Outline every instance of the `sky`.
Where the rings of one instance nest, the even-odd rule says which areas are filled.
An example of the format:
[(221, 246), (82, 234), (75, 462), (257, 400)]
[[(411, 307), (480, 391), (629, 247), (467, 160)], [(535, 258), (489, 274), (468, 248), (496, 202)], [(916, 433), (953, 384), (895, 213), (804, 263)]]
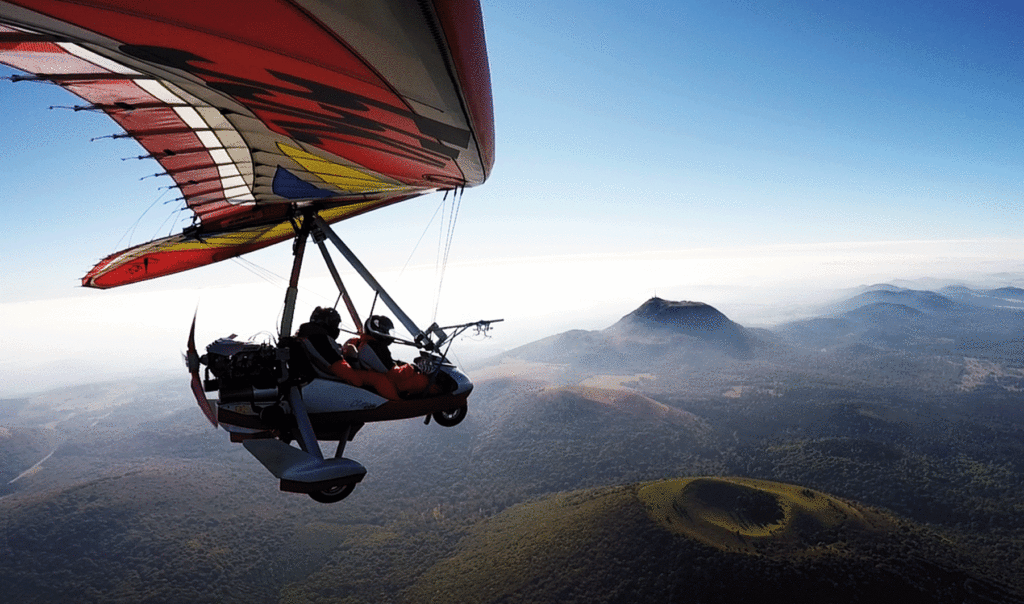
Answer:
[[(503, 318), (489, 337), (458, 342), (452, 351), (471, 360), (567, 329), (602, 329), (652, 296), (705, 301), (745, 325), (768, 325), (812, 313), (828, 292), (872, 283), (929, 278), (987, 286), (1024, 285), (1024, 237), (1021, 233), (1024, 153), (1024, 6), (1018, 3), (916, 2), (565, 2), (482, 1), (492, 80), (497, 137), (496, 164), (489, 182), (462, 195), (447, 266), (437, 263), (454, 203), (433, 194), (342, 223), (335, 229), (420, 324)], [(78, 101), (52, 85), (0, 80), (0, 211), (5, 217), (0, 259), (0, 398), (80, 380), (183, 373), (180, 356), (194, 314), (200, 345), (222, 335), (270, 337), (279, 319), (291, 256), (287, 244), (199, 270), (110, 291), (84, 290), (78, 280), (97, 260), (118, 249), (177, 231), (189, 222), (166, 178), (142, 178), (160, 171), (155, 162), (128, 159), (142, 152), (133, 141), (94, 139), (119, 132), (106, 116), (48, 108)], [(313, 252), (305, 264), (298, 316), (337, 299), (321, 262)], [(351, 273), (343, 274), (364, 309), (372, 299)]]

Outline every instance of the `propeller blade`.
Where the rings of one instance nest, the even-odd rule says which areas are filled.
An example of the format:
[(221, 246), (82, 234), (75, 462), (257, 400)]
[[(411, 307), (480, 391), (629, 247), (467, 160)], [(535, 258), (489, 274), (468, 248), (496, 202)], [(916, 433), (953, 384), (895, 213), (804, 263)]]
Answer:
[(186, 361), (191, 377), (191, 389), (199, 406), (206, 417), (214, 427), (218, 427), (218, 421), (216, 412), (213, 408), (205, 394), (199, 373), (200, 359), (195, 346), (195, 335), (196, 315), (194, 315), (189, 335), (187, 346)]

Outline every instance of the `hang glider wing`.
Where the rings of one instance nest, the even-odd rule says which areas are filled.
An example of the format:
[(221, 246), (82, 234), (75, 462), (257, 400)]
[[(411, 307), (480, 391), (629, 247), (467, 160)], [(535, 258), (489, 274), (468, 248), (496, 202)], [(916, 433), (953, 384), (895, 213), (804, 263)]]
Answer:
[(431, 191), (478, 185), (488, 177), (493, 161), (494, 138), (489, 76), (479, 0), (366, 0), (358, 2), (325, 2), (318, 0), (191, 0), (139, 2), (128, 0), (0, 0), (0, 62), (27, 73), (15, 80), (41, 80), (59, 85), (86, 101), (82, 108), (105, 112), (156, 161), (175, 182), (196, 219), (183, 233), (112, 254), (83, 277), (84, 286), (106, 288), (145, 280), (237, 256), (291, 238), (294, 209), (315, 206), (330, 223)]

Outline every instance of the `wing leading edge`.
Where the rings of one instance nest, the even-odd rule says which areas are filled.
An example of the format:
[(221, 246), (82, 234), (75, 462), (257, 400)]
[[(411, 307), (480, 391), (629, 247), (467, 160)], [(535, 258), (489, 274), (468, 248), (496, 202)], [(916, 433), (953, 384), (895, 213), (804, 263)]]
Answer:
[(137, 3), (126, 0), (0, 0), (0, 62), (29, 73), (23, 78), (54, 82), (85, 100), (86, 108), (106, 112), (157, 161), (182, 191), (182, 201), (194, 212), (194, 226), (182, 233), (112, 254), (83, 277), (84, 286), (107, 288), (154, 278), (237, 256), (291, 237), (294, 208), (313, 206), (331, 223), (431, 191), (478, 185), (486, 179), (493, 163), (494, 138), (489, 76), (478, 0), (439, 0), (415, 3), (393, 0), (352, 3), (326, 3), (313, 0)]

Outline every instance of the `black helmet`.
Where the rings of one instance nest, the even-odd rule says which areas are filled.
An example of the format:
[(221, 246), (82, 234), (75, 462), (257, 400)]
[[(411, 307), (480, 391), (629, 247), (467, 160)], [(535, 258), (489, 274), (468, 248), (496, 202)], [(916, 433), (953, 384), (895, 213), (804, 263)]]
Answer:
[(324, 308), (318, 306), (313, 311), (310, 317), (310, 322), (323, 326), (329, 335), (333, 338), (337, 338), (340, 334), (340, 326), (341, 318), (336, 309), (329, 307)]
[(365, 321), (365, 331), (387, 341), (393, 341), (391, 333), (394, 328), (394, 324), (388, 317), (379, 315), (372, 315)]

